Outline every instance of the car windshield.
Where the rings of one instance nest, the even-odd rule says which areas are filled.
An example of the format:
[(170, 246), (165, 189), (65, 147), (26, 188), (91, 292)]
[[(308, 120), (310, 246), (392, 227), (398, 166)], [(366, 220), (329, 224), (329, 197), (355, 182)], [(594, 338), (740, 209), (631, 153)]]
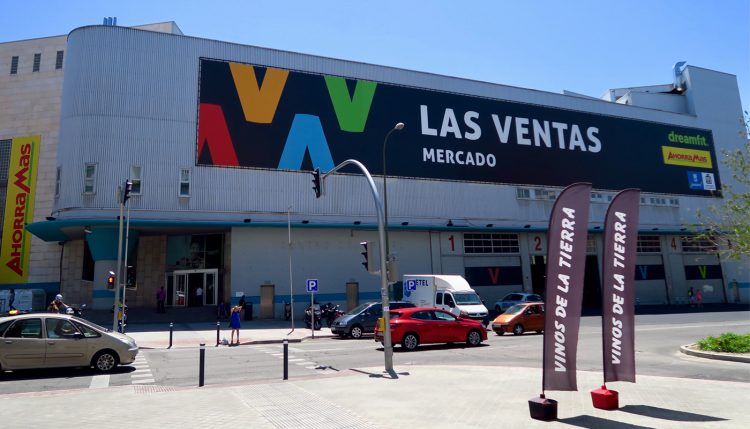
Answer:
[(525, 308), (527, 306), (521, 305), (514, 305), (510, 307), (502, 314), (509, 314), (509, 315), (521, 313)]
[(348, 314), (358, 314), (360, 313), (370, 306), (373, 303), (365, 303), (356, 307), (347, 313)]
[(103, 327), (99, 325), (88, 320), (86, 320), (76, 317), (71, 317), (71, 319), (75, 321), (84, 325), (86, 325), (102, 332), (112, 332), (111, 330)]
[(481, 300), (477, 294), (473, 293), (454, 293), (454, 297), (457, 304), (466, 305), (480, 305), (482, 304)]

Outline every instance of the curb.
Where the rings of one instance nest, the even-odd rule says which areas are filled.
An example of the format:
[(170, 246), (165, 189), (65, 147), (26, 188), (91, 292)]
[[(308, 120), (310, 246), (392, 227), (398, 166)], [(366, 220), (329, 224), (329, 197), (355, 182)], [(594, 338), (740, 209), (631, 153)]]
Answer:
[(680, 353), (708, 359), (720, 360), (737, 362), (746, 363), (750, 363), (750, 354), (740, 354), (724, 353), (708, 351), (703, 351), (691, 348), (694, 344), (689, 344), (680, 347)]
[[(273, 344), (282, 344), (285, 339), (275, 340), (268, 339), (266, 340), (256, 340), (239, 343), (241, 345)], [(308, 336), (300, 338), (292, 338), (288, 339), (288, 343), (299, 343), (307, 340), (311, 340), (313, 336)], [(139, 346), (139, 349), (144, 350), (166, 349), (170, 349), (169, 347), (147, 346)], [(198, 345), (184, 345), (186, 346), (173, 345), (171, 349), (180, 348), (198, 348)], [(316, 335), (316, 338), (330, 338), (335, 336), (329, 335)], [(214, 347), (216, 345), (211, 345)], [(205, 346), (208, 347), (208, 344)]]

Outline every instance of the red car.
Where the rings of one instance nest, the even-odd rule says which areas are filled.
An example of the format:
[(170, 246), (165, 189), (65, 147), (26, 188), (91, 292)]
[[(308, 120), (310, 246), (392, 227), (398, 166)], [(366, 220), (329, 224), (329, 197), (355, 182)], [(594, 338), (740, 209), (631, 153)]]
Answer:
[[(480, 321), (462, 317), (457, 317), (447, 311), (435, 308), (415, 307), (413, 308), (403, 308), (390, 312), (391, 339), (393, 344), (401, 344), (403, 348), (409, 351), (416, 349), (419, 344), (442, 343), (466, 343), (471, 346), (476, 346), (487, 339), (487, 333)], [(383, 318), (378, 320), (375, 330), (375, 341), (383, 343)]]

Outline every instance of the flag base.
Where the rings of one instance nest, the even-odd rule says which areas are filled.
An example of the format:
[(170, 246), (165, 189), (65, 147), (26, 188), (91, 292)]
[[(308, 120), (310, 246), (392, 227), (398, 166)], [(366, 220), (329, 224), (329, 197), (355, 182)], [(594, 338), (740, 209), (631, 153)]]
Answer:
[(601, 388), (592, 390), (591, 392), (592, 402), (594, 407), (599, 409), (608, 410), (614, 410), (619, 408), (619, 395), (617, 391), (612, 390), (608, 390), (604, 384)]
[(557, 420), (557, 400), (547, 399), (543, 394), (537, 398), (533, 398), (528, 401), (529, 405), (530, 417), (537, 420), (548, 421)]

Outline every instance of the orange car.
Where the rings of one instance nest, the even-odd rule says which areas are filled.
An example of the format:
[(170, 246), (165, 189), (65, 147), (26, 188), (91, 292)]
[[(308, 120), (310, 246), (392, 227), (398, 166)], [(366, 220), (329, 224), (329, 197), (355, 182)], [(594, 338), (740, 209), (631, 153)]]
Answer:
[(517, 304), (510, 307), (503, 313), (497, 316), (492, 323), (492, 329), (498, 335), (502, 335), (507, 332), (511, 332), (515, 335), (520, 335), (527, 331), (535, 331), (540, 334), (544, 328), (544, 304), (540, 302), (527, 303)]

